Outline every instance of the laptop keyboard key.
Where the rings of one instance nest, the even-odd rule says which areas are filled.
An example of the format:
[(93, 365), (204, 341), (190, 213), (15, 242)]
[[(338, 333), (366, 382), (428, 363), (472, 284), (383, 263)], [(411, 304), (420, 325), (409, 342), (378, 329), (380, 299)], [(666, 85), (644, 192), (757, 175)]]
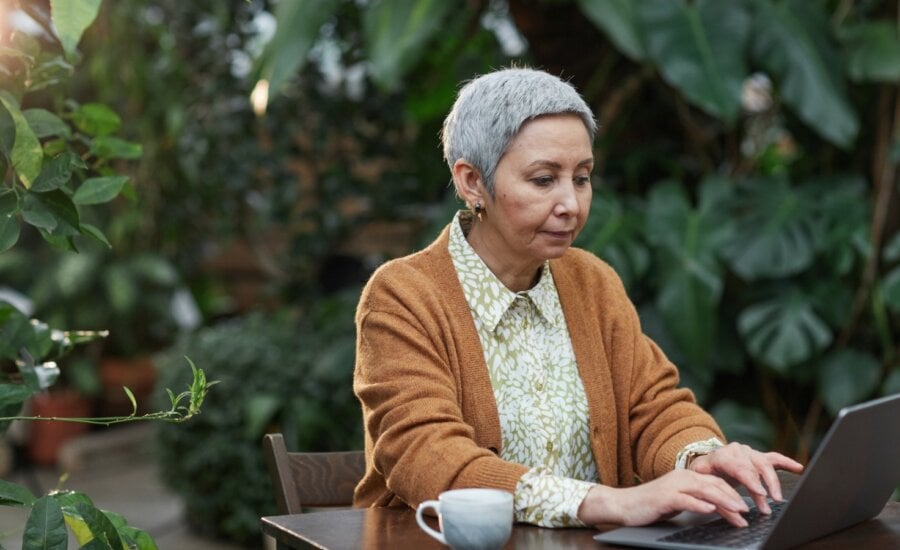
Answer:
[(772, 510), (772, 515), (763, 515), (755, 508), (744, 516), (748, 523), (748, 527), (742, 528), (734, 527), (722, 518), (703, 524), (685, 528), (657, 540), (664, 542), (675, 542), (689, 544), (699, 544), (732, 548), (756, 548), (767, 536), (784, 506), (785, 502), (777, 503), (770, 503)]

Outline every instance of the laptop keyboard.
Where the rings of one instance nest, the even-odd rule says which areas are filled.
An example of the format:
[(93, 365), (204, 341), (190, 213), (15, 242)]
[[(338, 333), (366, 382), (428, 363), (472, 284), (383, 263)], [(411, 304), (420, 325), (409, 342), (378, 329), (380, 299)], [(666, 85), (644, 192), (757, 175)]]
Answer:
[(722, 518), (703, 524), (686, 528), (657, 540), (664, 542), (674, 542), (688, 544), (696, 544), (734, 548), (755, 548), (765, 539), (781, 512), (786, 502), (769, 502), (773, 513), (769, 515), (761, 514), (755, 507), (744, 516), (748, 523), (748, 527), (742, 528), (735, 527)]

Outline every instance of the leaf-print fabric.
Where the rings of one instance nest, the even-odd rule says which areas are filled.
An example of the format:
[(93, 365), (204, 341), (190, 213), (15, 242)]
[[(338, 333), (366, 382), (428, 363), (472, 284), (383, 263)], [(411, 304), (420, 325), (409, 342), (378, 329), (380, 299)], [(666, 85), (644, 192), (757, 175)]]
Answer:
[(581, 526), (575, 514), (586, 493), (599, 478), (591, 451), (587, 401), (549, 263), (545, 263), (538, 283), (531, 290), (515, 293), (506, 288), (484, 263), (465, 239), (462, 216), (457, 212), (450, 234), (449, 251), (471, 312), (484, 352), (500, 419), (503, 446), (500, 458), (525, 465), (531, 468), (519, 481), (515, 494), (515, 520), (548, 527)]

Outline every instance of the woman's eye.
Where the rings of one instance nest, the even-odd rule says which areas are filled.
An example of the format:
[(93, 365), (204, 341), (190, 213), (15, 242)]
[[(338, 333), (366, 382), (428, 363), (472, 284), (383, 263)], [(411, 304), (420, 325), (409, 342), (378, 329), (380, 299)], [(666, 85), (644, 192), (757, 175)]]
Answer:
[(589, 185), (590, 183), (590, 176), (588, 175), (584, 175), (582, 176), (576, 176), (574, 179), (576, 185), (581, 186)]
[(553, 182), (553, 176), (540, 176), (532, 179), (532, 181), (537, 185), (543, 187), (550, 186)]

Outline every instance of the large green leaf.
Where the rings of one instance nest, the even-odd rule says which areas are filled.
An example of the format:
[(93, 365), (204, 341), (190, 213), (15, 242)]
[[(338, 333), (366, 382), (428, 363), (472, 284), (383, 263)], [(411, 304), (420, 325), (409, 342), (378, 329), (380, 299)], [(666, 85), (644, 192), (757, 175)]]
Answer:
[(78, 156), (71, 152), (65, 152), (51, 159), (43, 164), (40, 174), (34, 182), (31, 188), (32, 192), (43, 192), (52, 191), (61, 187), (70, 181), (74, 167), (81, 163)]
[(5, 91), (0, 91), (0, 101), (8, 114), (12, 118), (15, 129), (15, 139), (9, 154), (14, 168), (19, 178), (26, 188), (30, 187), (41, 171), (43, 152), (37, 137), (20, 110), (18, 103), (12, 95)]
[(89, 153), (102, 159), (137, 159), (141, 157), (143, 153), (143, 148), (141, 144), (130, 142), (114, 136), (98, 136), (91, 141)]
[(52, 21), (64, 50), (69, 57), (73, 55), (84, 31), (94, 20), (98, 13), (102, 0), (50, 0)]
[(365, 47), (372, 77), (378, 85), (387, 90), (396, 90), (407, 71), (423, 56), (425, 46), (440, 28), (444, 20), (456, 7), (455, 3), (444, 0), (396, 0), (377, 2), (368, 6), (364, 13)]
[(887, 243), (884, 247), (882, 254), (883, 260), (886, 262), (891, 262), (900, 261), (900, 232), (897, 232)]
[(332, 0), (280, 1), (275, 9), (277, 25), (274, 35), (257, 62), (256, 71), (257, 77), (268, 81), (270, 97), (278, 93), (287, 81), (304, 66), (308, 53), (318, 37), (321, 27), (336, 11), (342, 3)]
[(808, 297), (796, 289), (776, 296), (768, 300), (750, 306), (740, 313), (738, 320), (738, 329), (751, 356), (757, 360), (783, 373), (788, 373), (791, 367), (808, 360), (831, 343), (833, 336), (829, 328), (819, 317), (814, 310)]
[(757, 408), (743, 405), (731, 400), (725, 400), (716, 404), (710, 411), (722, 429), (727, 439), (749, 445), (758, 449), (771, 448), (774, 432), (771, 423), (762, 410)]
[[(21, 404), (34, 393), (31, 390), (22, 384), (0, 384), (0, 406), (4, 407), (11, 404)], [(2, 501), (2, 495), (0, 495), (0, 501)]]
[(128, 525), (127, 520), (121, 515), (108, 511), (104, 510), (104, 515), (108, 518), (119, 534), (125, 547), (129, 549), (140, 550), (158, 550), (157, 546), (149, 534), (142, 530)]
[[(39, 215), (43, 223), (35, 223), (32, 218), (26, 217), (26, 221), (38, 227), (46, 229), (52, 234), (60, 236), (80, 235), (79, 226), (79, 213), (71, 198), (61, 190), (57, 189), (49, 192), (41, 193), (29, 193), (26, 197), (26, 207), (28, 213)], [(49, 225), (47, 216), (53, 220)], [(26, 210), (22, 209), (25, 215)]]
[(3, 171), (4, 175), (8, 166), (8, 160), (11, 159), (12, 151), (15, 141), (16, 131), (15, 122), (9, 112), (0, 101), (0, 152), (2, 155), (0, 158), (3, 162)]
[(69, 126), (60, 118), (55, 114), (44, 109), (36, 108), (23, 110), (23, 114), (35, 134), (39, 138), (44, 138), (54, 136), (69, 137), (71, 133)]
[(68, 537), (64, 518), (59, 504), (51, 496), (43, 496), (34, 503), (26, 523), (22, 543), (23, 550), (67, 550)]
[(692, 3), (685, 0), (648, 0), (638, 3), (637, 11), (639, 26), (642, 30), (648, 56), (655, 62), (666, 81), (682, 92), (690, 101), (711, 114), (721, 118), (731, 125), (739, 114), (742, 85), (747, 75), (744, 53), (752, 19), (743, 2), (722, 2), (718, 0), (698, 0)]
[(868, 239), (869, 230), (870, 200), (865, 179), (857, 174), (837, 177), (817, 177), (798, 186), (801, 200), (807, 200), (819, 222), (819, 231), (820, 256), (833, 267), (835, 274), (845, 275), (855, 266), (855, 260), (862, 256), (858, 249), (858, 241), (860, 237)]
[(900, 393), (900, 368), (895, 368), (887, 377), (884, 383), (882, 390), (882, 395), (892, 395)]
[[(711, 198), (703, 199), (699, 208), (693, 209), (684, 191), (678, 184), (665, 183), (654, 187), (650, 194), (647, 215), (648, 239), (661, 251), (660, 260), (661, 286), (657, 295), (656, 303), (665, 320), (668, 331), (687, 357), (690, 366), (696, 369), (703, 369), (708, 362), (714, 346), (718, 317), (716, 313), (723, 287), (722, 270), (718, 260), (719, 251), (730, 236), (732, 227), (722, 215), (722, 211), (712, 206), (715, 201)], [(709, 197), (720, 194), (717, 188), (729, 185), (725, 180), (711, 179), (704, 182), (701, 193)]]
[(826, 408), (833, 416), (843, 407), (863, 401), (874, 393), (880, 381), (881, 366), (877, 360), (869, 354), (851, 349), (843, 349), (828, 355), (821, 364), (818, 377), (819, 393)]
[(884, 300), (889, 308), (896, 312), (900, 312), (900, 266), (897, 266), (885, 275), (881, 283), (881, 293)]
[(816, 198), (791, 187), (786, 181), (778, 178), (746, 180), (739, 185), (735, 201), (738, 225), (736, 234), (724, 252), (733, 270), (744, 279), (752, 281), (772, 277), (785, 277), (801, 272), (812, 264), (818, 247), (821, 233), (821, 223), (813, 206)]
[(18, 194), (12, 189), (0, 189), (0, 216), (15, 214), (18, 210)]
[(95, 136), (103, 136), (112, 134), (119, 130), (121, 123), (121, 119), (118, 114), (104, 104), (98, 103), (88, 103), (78, 107), (72, 114), (72, 119), (77, 128), (88, 135)]
[(19, 239), (21, 229), (17, 219), (10, 214), (0, 214), (0, 252), (3, 252), (13, 247)]
[(845, 46), (847, 58), (846, 67), (848, 75), (855, 81), (877, 81), (896, 84), (900, 79), (900, 41), (896, 24), (888, 21), (872, 21), (841, 27), (838, 31), (838, 36)]
[(106, 203), (114, 199), (121, 191), (123, 187), (128, 180), (128, 176), (107, 176), (87, 179), (80, 185), (72, 197), (72, 201), (78, 205), (90, 205)]
[(31, 505), (36, 501), (36, 497), (26, 488), (8, 481), (0, 479), (0, 505), (19, 505), (26, 506)]
[(822, 12), (820, 3), (799, 0), (771, 3), (765, 0), (755, 0), (757, 11), (752, 35), (754, 57), (776, 80), (782, 98), (799, 116), (806, 123), (831, 142), (846, 149), (855, 141), (859, 127), (858, 117), (847, 97), (839, 68), (843, 65), (828, 38), (828, 20)]
[(575, 246), (589, 250), (609, 263), (616, 271), (626, 288), (631, 289), (647, 273), (650, 262), (650, 253), (641, 239), (644, 218), (639, 214), (642, 209), (630, 208), (622, 201), (620, 196), (607, 190), (602, 190), (594, 194), (591, 204), (589, 217), (577, 241)]
[(642, 61), (646, 56), (637, 24), (635, 3), (631, 0), (577, 0), (578, 5), (586, 17), (590, 20), (610, 38), (617, 48), (634, 61)]
[(84, 502), (79, 502), (74, 506), (90, 530), (94, 541), (99, 541), (94, 545), (103, 544), (97, 548), (107, 547), (117, 549), (122, 547), (122, 543), (117, 530), (111, 521), (103, 512), (92, 505)]

